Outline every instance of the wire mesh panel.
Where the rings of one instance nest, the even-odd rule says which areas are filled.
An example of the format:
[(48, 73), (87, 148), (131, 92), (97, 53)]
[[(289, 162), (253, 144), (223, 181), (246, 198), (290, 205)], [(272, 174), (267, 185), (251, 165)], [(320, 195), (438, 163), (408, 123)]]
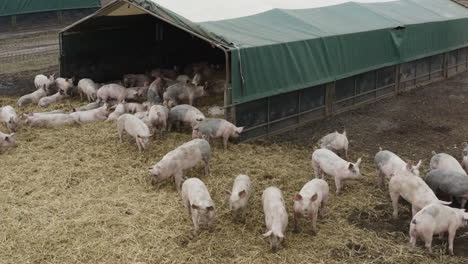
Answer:
[(443, 77), (443, 66), (444, 56), (443, 54), (439, 54), (430, 57), (431, 64), (430, 65), (430, 79), (438, 78)]
[(300, 107), (299, 105), (300, 111), (299, 122), (301, 123), (312, 120), (320, 118), (325, 116), (325, 104), (326, 88), (326, 84), (322, 85), (316, 86), (299, 91)]
[(266, 124), (268, 121), (268, 98), (257, 100), (249, 102), (236, 106), (236, 125), (240, 127), (244, 127), (248, 128), (243, 131), (241, 135), (241, 140), (246, 139), (253, 138), (267, 134), (267, 128)]
[(58, 16), (57, 11), (50, 11), (48, 12), (40, 12), (36, 13), (20, 14), (16, 15), (16, 23), (18, 26), (23, 25), (27, 25), (48, 24), (54, 24), (59, 23), (59, 19)]
[(458, 60), (457, 56), (458, 50), (455, 50), (448, 53), (448, 58), (447, 62), (448, 74), (449, 76), (453, 75), (457, 73), (457, 66)]

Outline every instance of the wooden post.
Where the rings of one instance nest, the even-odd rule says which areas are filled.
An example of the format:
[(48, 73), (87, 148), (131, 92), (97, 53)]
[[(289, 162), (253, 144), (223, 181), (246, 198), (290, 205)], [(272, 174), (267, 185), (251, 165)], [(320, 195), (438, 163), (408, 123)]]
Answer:
[(333, 106), (335, 95), (335, 89), (336, 81), (332, 81), (334, 82), (327, 83), (325, 87), (326, 91), (325, 92), (325, 115), (328, 116), (332, 116), (333, 114)]
[(16, 15), (12, 15), (11, 18), (11, 24), (14, 28), (17, 24), (17, 19)]

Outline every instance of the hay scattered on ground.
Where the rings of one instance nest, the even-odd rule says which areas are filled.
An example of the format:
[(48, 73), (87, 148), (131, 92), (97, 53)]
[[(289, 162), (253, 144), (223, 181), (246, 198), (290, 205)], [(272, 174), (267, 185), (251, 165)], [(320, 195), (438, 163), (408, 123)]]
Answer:
[[(332, 178), (327, 178), (331, 193), (327, 215), (318, 221), (318, 236), (310, 236), (310, 226), (303, 222), (300, 233), (293, 234), (292, 204), (294, 195), (313, 175), (310, 165), (311, 147), (283, 141), (279, 143), (269, 140), (244, 144), (229, 144), (229, 151), (224, 152), (219, 141), (214, 141), (211, 174), (205, 178), (202, 165), (185, 173), (188, 177), (198, 177), (205, 182), (215, 202), (217, 215), (216, 227), (213, 233), (203, 231), (199, 237), (193, 237), (193, 225), (182, 204), (180, 195), (172, 182), (164, 182), (154, 188), (150, 183), (147, 168), (161, 159), (164, 154), (190, 139), (190, 133), (167, 133), (163, 140), (154, 140), (149, 151), (139, 154), (134, 140), (129, 139), (119, 145), (115, 123), (97, 122), (76, 126), (69, 126), (51, 129), (22, 127), (17, 134), (18, 147), (1, 154), (0, 179), (0, 208), (2, 215), (0, 238), (0, 263), (7, 263), (273, 263), (467, 263), (462, 257), (449, 257), (446, 252), (446, 242), (436, 238), (433, 244), (434, 255), (427, 253), (420, 244), (415, 252), (408, 251), (409, 206), (400, 204), (400, 220), (391, 220), (391, 206), (387, 192), (375, 188), (376, 179), (372, 161), (373, 153), (350, 151), (351, 160), (363, 157), (361, 172), (366, 176), (362, 181), (347, 182), (342, 195), (337, 198)], [(274, 184), (283, 191), (289, 215), (289, 226), (286, 233), (287, 247), (275, 254), (270, 253), (268, 240), (261, 235), (265, 230), (261, 201), (262, 190)], [(245, 224), (232, 223), (224, 191), (230, 189), (235, 176), (242, 173), (252, 177), (254, 190)], [(69, 109), (80, 104), (76, 101), (65, 101), (48, 109)], [(14, 105), (16, 98), (2, 97), (0, 103)], [(44, 111), (36, 107), (27, 107), (18, 111)], [(454, 245), (461, 242), (463, 232), (459, 232)]]

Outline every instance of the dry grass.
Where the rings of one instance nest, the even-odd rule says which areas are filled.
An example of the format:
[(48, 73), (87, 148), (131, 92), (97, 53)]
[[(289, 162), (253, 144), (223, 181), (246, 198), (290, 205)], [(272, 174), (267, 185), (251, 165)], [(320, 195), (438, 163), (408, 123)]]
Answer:
[[(295, 193), (313, 176), (309, 165), (311, 149), (286, 142), (278, 144), (268, 141), (231, 145), (229, 151), (223, 152), (219, 141), (214, 143), (211, 173), (208, 177), (204, 177), (202, 166), (186, 171), (187, 176), (201, 178), (206, 184), (216, 204), (217, 218), (215, 231), (211, 233), (203, 231), (199, 237), (194, 238), (192, 224), (182, 205), (181, 198), (173, 183), (165, 182), (154, 188), (149, 182), (147, 167), (157, 162), (164, 154), (190, 139), (189, 133), (171, 133), (153, 142), (149, 151), (139, 154), (134, 142), (130, 139), (119, 145), (115, 123), (96, 122), (79, 126), (71, 126), (52, 129), (35, 129), (23, 126), (17, 134), (18, 147), (1, 154), (0, 179), (0, 210), (2, 214), (0, 225), (0, 263), (269, 263), (467, 263), (462, 257), (450, 257), (445, 253), (446, 243), (436, 238), (434, 244), (434, 254), (430, 255), (419, 245), (415, 253), (408, 250), (409, 207), (401, 205), (401, 220), (392, 220), (388, 194), (374, 187), (375, 179), (371, 153), (350, 153), (354, 161), (360, 156), (364, 158), (362, 169), (365, 179), (358, 182), (347, 182), (342, 196), (337, 197), (332, 179), (326, 178), (332, 191), (328, 213), (318, 223), (318, 236), (311, 236), (308, 232), (311, 228), (304, 223), (299, 234), (292, 233), (292, 201)], [(269, 241), (260, 236), (265, 230), (261, 201), (261, 190), (273, 184), (283, 191), (290, 217), (286, 235), (287, 247), (274, 254), (269, 252)], [(246, 224), (232, 223), (224, 191), (231, 188), (234, 177), (240, 173), (247, 174), (252, 178), (254, 189)], [(66, 102), (48, 109), (67, 109), (79, 105), (77, 101)], [(14, 104), (16, 98), (2, 97), (0, 105)], [(35, 107), (28, 107), (19, 111), (44, 111)], [(454, 244), (464, 237), (460, 230)]]

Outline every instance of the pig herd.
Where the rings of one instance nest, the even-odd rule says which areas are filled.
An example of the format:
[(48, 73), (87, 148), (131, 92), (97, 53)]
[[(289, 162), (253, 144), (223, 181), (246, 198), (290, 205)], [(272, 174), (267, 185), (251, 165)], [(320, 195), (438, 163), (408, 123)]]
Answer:
[[(32, 127), (55, 126), (96, 121), (116, 121), (118, 135), (121, 142), (124, 132), (134, 138), (139, 151), (147, 149), (152, 138), (171, 130), (174, 125), (179, 129), (183, 125), (192, 127), (192, 140), (167, 153), (159, 162), (149, 168), (152, 185), (164, 180), (173, 180), (182, 197), (183, 204), (193, 222), (195, 235), (199, 234), (202, 227), (212, 231), (215, 219), (215, 205), (205, 184), (198, 178), (184, 178), (184, 171), (193, 168), (203, 161), (205, 169), (205, 176), (209, 174), (211, 157), (210, 139), (220, 138), (226, 151), (229, 138), (239, 136), (243, 129), (223, 119), (209, 118), (192, 105), (195, 99), (205, 95), (208, 84), (211, 80), (208, 73), (214, 69), (205, 65), (196, 65), (191, 76), (179, 73), (174, 69), (157, 69), (148, 74), (126, 74), (120, 83), (97, 84), (90, 79), (81, 79), (75, 88), (73, 79), (59, 78), (53, 76), (37, 75), (34, 81), (37, 91), (19, 98), (18, 107), (33, 103), (46, 107), (74, 94), (73, 90), (91, 102), (68, 113), (58, 110), (40, 113), (24, 113), (18, 117), (14, 108), (10, 106), (0, 107), (0, 120), (11, 134), (0, 133), (0, 148), (16, 146), (15, 134), (21, 122)], [(430, 171), (423, 179), (420, 175), (421, 160), (415, 165), (406, 162), (390, 151), (380, 149), (375, 156), (376, 180), (380, 187), (385, 187), (385, 178), (389, 179), (388, 188), (393, 208), (393, 217), (398, 218), (398, 203), (400, 196), (411, 204), (413, 217), (409, 229), (411, 248), (415, 246), (419, 237), (430, 251), (433, 235), (448, 233), (449, 252), (453, 255), (453, 243), (457, 229), (467, 224), (468, 215), (464, 210), (447, 206), (456, 199), (463, 209), (468, 198), (468, 175), (462, 167), (468, 168), (468, 144), (463, 142), (462, 165), (453, 157), (444, 153), (434, 153), (430, 163)], [(301, 218), (308, 220), (313, 234), (317, 233), (317, 218), (324, 217), (329, 197), (329, 185), (324, 179), (325, 174), (334, 178), (336, 195), (341, 195), (345, 181), (362, 179), (360, 171), (361, 157), (355, 162), (347, 161), (349, 144), (346, 133), (335, 132), (321, 138), (311, 156), (311, 167), (316, 177), (305, 184), (293, 197), (294, 231), (298, 233)], [(266, 229), (264, 236), (269, 238), (272, 252), (276, 252), (285, 240), (288, 217), (286, 206), (281, 190), (271, 185), (263, 191), (262, 198)], [(238, 175), (234, 180), (232, 190), (227, 192), (232, 218), (245, 221), (249, 198), (253, 195), (251, 178), (246, 175)], [(221, 88), (213, 88), (208, 94), (218, 93)], [(57, 91), (47, 96), (55, 85)], [(438, 198), (444, 196), (447, 202)]]

